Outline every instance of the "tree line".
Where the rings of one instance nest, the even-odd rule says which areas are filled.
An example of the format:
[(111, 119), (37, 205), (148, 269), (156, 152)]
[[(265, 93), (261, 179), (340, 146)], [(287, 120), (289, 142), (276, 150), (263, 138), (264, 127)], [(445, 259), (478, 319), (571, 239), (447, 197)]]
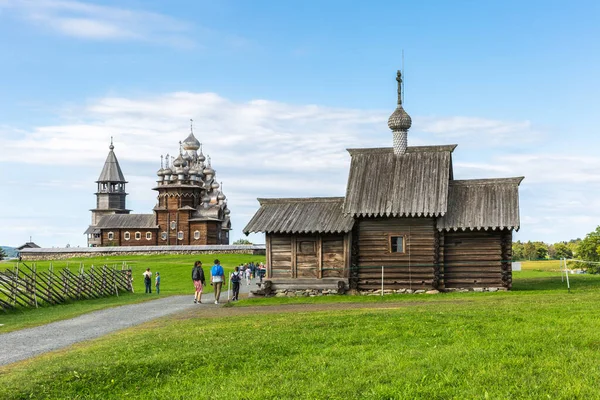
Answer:
[(567, 259), (576, 259), (591, 262), (583, 265), (590, 272), (600, 272), (600, 264), (592, 264), (592, 262), (600, 262), (600, 225), (595, 230), (587, 234), (583, 240), (579, 238), (568, 241), (549, 244), (539, 241), (533, 241), (523, 242), (519, 241), (513, 242), (512, 246), (513, 260), (518, 261), (522, 260)]

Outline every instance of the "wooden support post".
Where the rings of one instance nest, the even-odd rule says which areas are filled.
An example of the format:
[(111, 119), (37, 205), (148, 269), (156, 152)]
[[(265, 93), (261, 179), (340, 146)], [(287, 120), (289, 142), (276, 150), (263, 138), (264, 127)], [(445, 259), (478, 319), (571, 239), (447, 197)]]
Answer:
[(323, 265), (322, 244), (322, 236), (318, 235), (316, 243), (317, 249), (316, 248), (317, 254), (317, 277), (318, 279), (322, 279), (323, 275)]
[(292, 278), (297, 278), (297, 248), (296, 237), (292, 235), (291, 240), (291, 266)]

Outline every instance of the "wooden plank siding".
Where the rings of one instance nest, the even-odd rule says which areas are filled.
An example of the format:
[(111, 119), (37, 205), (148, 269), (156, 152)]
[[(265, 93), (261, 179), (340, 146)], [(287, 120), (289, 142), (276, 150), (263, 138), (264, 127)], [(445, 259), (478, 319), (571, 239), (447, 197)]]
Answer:
[(268, 277), (273, 279), (306, 278), (318, 279), (325, 278), (348, 278), (349, 254), (348, 234), (304, 234), (300, 235), (282, 234), (267, 234), (267, 261)]
[(495, 230), (493, 231), (466, 231), (446, 232), (444, 240), (444, 267), (443, 276), (445, 288), (499, 287), (510, 287), (510, 253), (504, 243), (507, 239), (512, 240), (512, 232), (508, 230)]
[[(435, 244), (437, 231), (434, 218), (402, 218), (362, 218), (358, 220), (358, 290), (376, 289), (381, 288), (381, 267), (384, 266), (384, 289), (417, 288), (430, 288), (435, 286), (436, 248)], [(390, 235), (404, 236), (405, 251), (401, 253), (390, 253)]]

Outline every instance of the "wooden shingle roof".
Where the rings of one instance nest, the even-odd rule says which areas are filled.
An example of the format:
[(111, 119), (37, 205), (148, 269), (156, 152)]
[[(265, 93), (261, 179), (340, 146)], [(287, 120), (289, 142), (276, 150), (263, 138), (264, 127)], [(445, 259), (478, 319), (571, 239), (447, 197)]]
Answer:
[(243, 230), (245, 234), (253, 232), (278, 233), (335, 233), (348, 232), (353, 228), (354, 220), (352, 216), (343, 213), (342, 208), (344, 197), (328, 197), (326, 198), (306, 198), (258, 199), (261, 207)]
[(476, 230), (499, 229), (505, 228), (518, 230), (520, 226), (519, 213), (519, 204), (518, 187), (523, 177), (516, 178), (461, 180), (455, 180), (450, 182), (448, 198), (448, 212), (436, 222), (439, 230), (448, 230), (467, 229)]
[(408, 147), (405, 154), (398, 156), (394, 154), (392, 148), (348, 149), (352, 159), (343, 211), (353, 216), (441, 216), (447, 212), (448, 183), (452, 176), (451, 154), (457, 145), (447, 145), (445, 146), (418, 146)]
[(102, 216), (95, 227), (99, 229), (110, 229), (129, 228), (152, 229), (158, 228), (154, 214), (114, 214)]
[(111, 148), (108, 155), (100, 175), (97, 182), (126, 183), (127, 183), (115, 154), (112, 148)]

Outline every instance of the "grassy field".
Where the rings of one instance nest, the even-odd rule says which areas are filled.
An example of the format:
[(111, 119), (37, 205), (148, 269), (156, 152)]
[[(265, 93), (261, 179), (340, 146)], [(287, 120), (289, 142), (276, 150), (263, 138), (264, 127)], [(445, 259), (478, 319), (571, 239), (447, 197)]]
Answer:
[[(2, 333), (73, 317), (84, 313), (118, 305), (145, 301), (157, 298), (154, 288), (152, 295), (144, 294), (144, 285), (142, 274), (149, 266), (153, 273), (160, 272), (161, 278), (161, 289), (160, 296), (165, 296), (179, 294), (193, 294), (194, 288), (191, 279), (191, 271), (195, 260), (202, 261), (208, 283), (210, 268), (213, 264), (214, 259), (218, 258), (227, 273), (241, 263), (264, 261), (264, 256), (258, 256), (238, 254), (198, 255), (167, 255), (91, 258), (71, 259), (67, 261), (52, 261), (55, 270), (68, 266), (72, 271), (76, 271), (82, 263), (86, 269), (92, 265), (100, 266), (106, 264), (110, 266), (115, 265), (119, 267), (125, 262), (132, 270), (134, 289), (135, 293), (108, 298), (77, 301), (57, 306), (20, 310), (6, 314), (0, 313), (0, 333)], [(49, 269), (50, 261), (35, 262), (39, 271)], [(15, 262), (0, 263), (0, 269), (11, 267)], [(212, 287), (208, 284), (203, 292), (207, 293), (212, 292)], [(26, 262), (30, 267), (34, 263)]]
[(0, 398), (12, 399), (31, 398), (63, 399), (78, 398), (100, 399), (133, 398), (185, 399), (189, 398), (238, 399), (325, 398), (329, 399), (478, 398), (502, 399), (513, 398), (591, 399), (600, 397), (597, 384), (600, 380), (600, 322), (596, 310), (600, 300), (600, 276), (571, 275), (571, 294), (551, 263), (523, 265), (523, 271), (514, 273), (514, 290), (506, 293), (458, 293), (439, 295), (401, 295), (382, 298), (373, 296), (272, 299), (261, 301), (276, 305), (283, 301), (327, 302), (356, 301), (378, 304), (377, 308), (310, 311), (311, 304), (302, 312), (284, 312), (286, 306), (276, 306), (271, 313), (264, 313), (265, 307), (240, 307), (241, 315), (227, 315), (226, 309), (216, 310), (214, 317), (196, 315), (199, 311), (160, 320), (31, 360), (0, 369)]

